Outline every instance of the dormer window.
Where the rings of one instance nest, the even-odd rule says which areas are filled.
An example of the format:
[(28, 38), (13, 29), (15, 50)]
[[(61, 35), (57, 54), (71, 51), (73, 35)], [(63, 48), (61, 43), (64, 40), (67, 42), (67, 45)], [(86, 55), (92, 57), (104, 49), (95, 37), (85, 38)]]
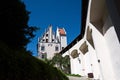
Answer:
[(46, 40), (43, 39), (42, 41), (44, 42)]
[(48, 39), (46, 39), (46, 42), (48, 42)]
[(46, 34), (46, 37), (48, 37), (48, 34)]
[(54, 42), (54, 39), (52, 39), (52, 42)]

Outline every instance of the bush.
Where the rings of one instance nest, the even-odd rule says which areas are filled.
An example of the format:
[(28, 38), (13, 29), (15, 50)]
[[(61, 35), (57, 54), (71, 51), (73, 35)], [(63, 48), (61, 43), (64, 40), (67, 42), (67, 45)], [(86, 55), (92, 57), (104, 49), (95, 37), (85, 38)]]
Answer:
[(61, 71), (56, 68), (51, 66), (44, 62), (34, 57), (30, 54), (24, 50), (18, 50), (20, 51), (13, 50), (8, 47), (4, 43), (0, 42), (0, 80), (68, 80), (68, 79)]
[(81, 75), (77, 74), (67, 74), (68, 76), (72, 76), (81, 77)]

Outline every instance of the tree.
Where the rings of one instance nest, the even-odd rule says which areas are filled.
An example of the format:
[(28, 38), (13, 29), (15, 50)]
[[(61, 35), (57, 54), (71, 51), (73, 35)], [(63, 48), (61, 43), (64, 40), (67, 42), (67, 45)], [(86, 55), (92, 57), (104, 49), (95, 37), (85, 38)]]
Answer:
[(63, 64), (62, 60), (63, 58), (61, 54), (57, 53), (56, 53), (54, 57), (52, 59), (52, 64), (53, 64), (61, 70), (62, 70), (62, 62)]
[(66, 55), (65, 58), (64, 56), (62, 61), (63, 63), (62, 62), (63, 67), (63, 71), (68, 74), (70, 73), (70, 59), (69, 55)]
[(30, 12), (26, 11), (24, 3), (19, 0), (0, 0), (0, 28), (1, 26), (0, 33), (0, 70), (0, 80), (68, 80), (68, 78), (58, 70), (57, 69), (50, 66), (29, 54), (26, 54), (29, 52), (25, 50), (25, 46), (30, 40), (30, 39), (34, 37), (34, 35), (33, 33), (36, 29), (36, 27), (32, 27), (28, 26), (27, 21), (28, 23), (29, 17), (29, 13)]
[(25, 5), (21, 0), (1, 0), (0, 3), (0, 28), (1, 26), (0, 33), (1, 41), (5, 43), (9, 46), (16, 49), (20, 48), (24, 48), (25, 50), (25, 47), (35, 35), (33, 34), (34, 32), (37, 28), (32, 26), (28, 26), (28, 24), (29, 16), (30, 12), (26, 10)]
[(47, 64), (48, 63), (54, 66), (55, 66), (61, 70), (65, 73), (69, 74), (70, 72), (70, 59), (69, 55), (67, 55), (64, 57), (62, 57), (62, 55), (58, 53), (56, 53), (54, 57), (53, 56), (52, 60), (47, 60)]

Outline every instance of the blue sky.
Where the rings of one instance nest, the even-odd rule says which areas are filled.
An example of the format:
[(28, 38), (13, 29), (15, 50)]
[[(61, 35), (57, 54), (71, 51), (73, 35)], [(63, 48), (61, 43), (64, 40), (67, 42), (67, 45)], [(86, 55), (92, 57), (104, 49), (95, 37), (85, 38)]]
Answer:
[(44, 32), (47, 27), (51, 24), (53, 26), (53, 30), (55, 31), (57, 27), (57, 26), (62, 28), (63, 27), (64, 27), (67, 33), (67, 42), (68, 44), (72, 42), (71, 41), (75, 39), (80, 33), (81, 29), (80, 30), (81, 22), (81, 0), (23, 0), (26, 6), (26, 9), (31, 12), (30, 17), (28, 24), (28, 25), (33, 26), (41, 27), (39, 28), (41, 29), (34, 33), (36, 34), (36, 35), (27, 46), (27, 49), (33, 52), (33, 56), (36, 56), (37, 54), (37, 49), (36, 44), (37, 46), (38, 37), (40, 37)]

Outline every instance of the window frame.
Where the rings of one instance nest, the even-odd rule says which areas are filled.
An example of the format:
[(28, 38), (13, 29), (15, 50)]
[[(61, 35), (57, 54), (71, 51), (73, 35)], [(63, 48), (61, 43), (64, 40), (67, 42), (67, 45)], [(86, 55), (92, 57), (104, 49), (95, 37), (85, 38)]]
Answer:
[(45, 51), (45, 46), (41, 46), (41, 51)]
[(55, 46), (55, 51), (59, 51), (59, 47), (57, 46)]

